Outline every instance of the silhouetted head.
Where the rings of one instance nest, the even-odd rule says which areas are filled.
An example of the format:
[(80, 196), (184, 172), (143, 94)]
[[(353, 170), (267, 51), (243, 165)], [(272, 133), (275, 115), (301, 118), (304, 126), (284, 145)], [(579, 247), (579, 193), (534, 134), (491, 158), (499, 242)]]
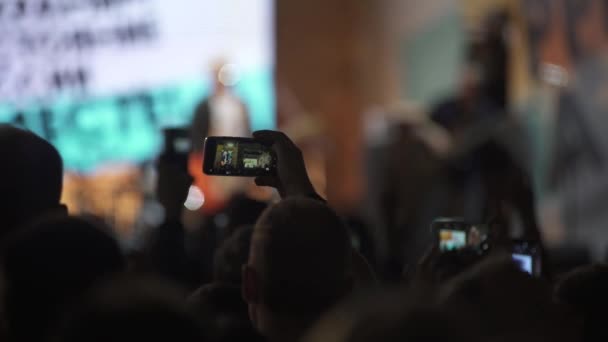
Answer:
[(273, 205), (262, 214), (254, 229), (249, 260), (243, 271), (243, 294), (249, 305), (250, 318), (257, 329), (270, 340), (295, 338), (325, 311), (331, 307), (352, 288), (352, 252), (348, 230), (337, 214), (324, 203), (306, 198), (290, 198)]
[(253, 226), (243, 226), (238, 229), (228, 238), (223, 242), (216, 252), (214, 258), (214, 280), (217, 282), (227, 283), (240, 286), (242, 280), (241, 276), (242, 266), (246, 264), (249, 256), (250, 246), (253, 230)]
[(193, 342), (207, 342), (204, 332), (195, 315), (187, 309), (181, 292), (170, 285), (153, 278), (142, 278), (126, 277), (110, 281), (90, 292), (80, 305), (73, 310), (56, 335), (56, 341), (69, 342), (78, 342), (82, 341), (97, 342), (168, 341)]
[(541, 337), (556, 341), (571, 340), (576, 333), (571, 321), (566, 318), (565, 312), (553, 303), (550, 287), (548, 283), (522, 272), (513, 262), (509, 256), (499, 257), (492, 256), (453, 279), (444, 286), (441, 295), (441, 303), (448, 307), (461, 307), (477, 314), (480, 322), (478, 329), (482, 335), (488, 338), (503, 337), (512, 340), (521, 340), (522, 338)]
[(58, 152), (51, 144), (33, 133), (5, 124), (0, 124), (0, 174), (0, 237), (4, 235), (9, 231), (31, 219), (42, 214), (58, 210), (65, 211), (60, 205), (63, 174), (62, 161)]
[(240, 287), (228, 284), (214, 283), (203, 286), (196, 291), (188, 298), (188, 306), (195, 312), (205, 328), (207, 335), (211, 341), (219, 342), (244, 341), (262, 341), (261, 336), (255, 331), (248, 316), (247, 303), (242, 299)]
[(366, 295), (339, 306), (321, 319), (307, 335), (304, 341), (309, 342), (333, 341), (338, 342), (399, 342), (403, 341), (414, 342), (452, 341), (471, 342), (480, 341), (477, 321), (471, 319), (466, 312), (445, 309), (434, 304), (434, 298), (425, 293), (411, 292), (406, 292), (401, 289), (388, 291), (384, 289), (379, 292), (372, 292)]
[(564, 276), (564, 277), (556, 286), (555, 296), (559, 303), (566, 305), (582, 318), (583, 322), (583, 327), (584, 341), (606, 341), (608, 338), (608, 333), (605, 328), (608, 321), (605, 315), (606, 308), (608, 307), (608, 294), (605, 292), (608, 287), (608, 265), (599, 264), (577, 268)]
[(100, 280), (123, 270), (125, 264), (118, 245), (114, 238), (95, 225), (83, 219), (64, 216), (44, 219), (30, 227), (25, 228), (9, 239), (2, 253), (2, 267), (4, 279), (4, 300), (10, 333), (14, 341), (38, 341), (67, 307), (94, 284)]

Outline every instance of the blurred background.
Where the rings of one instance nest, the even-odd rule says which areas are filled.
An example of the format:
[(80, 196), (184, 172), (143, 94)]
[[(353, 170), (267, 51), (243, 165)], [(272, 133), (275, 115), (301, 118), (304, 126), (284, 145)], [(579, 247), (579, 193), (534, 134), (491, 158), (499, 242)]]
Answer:
[[(431, 1), (397, 0), (360, 1), (344, 0), (226, 0), (222, 1), (194, 0), (17, 0), (0, 2), (0, 121), (27, 127), (52, 142), (63, 156), (65, 165), (64, 201), (73, 213), (89, 213), (103, 218), (115, 227), (126, 245), (136, 245), (141, 233), (163, 222), (162, 210), (156, 199), (156, 160), (164, 150), (167, 127), (188, 131), (188, 170), (195, 179), (185, 215), (193, 228), (213, 216), (216, 226), (233, 193), (268, 202), (275, 194), (256, 191), (249, 181), (215, 181), (204, 177), (200, 170), (202, 136), (211, 135), (247, 135), (257, 129), (282, 129), (303, 149), (314, 186), (357, 230), (357, 242), (375, 264), (398, 268), (406, 260), (420, 254), (432, 217), (457, 215), (478, 222), (488, 219), (484, 205), (496, 190), (496, 182), (508, 188), (508, 181), (488, 182), (488, 176), (520, 170), (534, 191), (533, 215), (546, 243), (553, 250), (598, 260), (605, 259), (608, 243), (606, 202), (608, 198), (608, 115), (608, 44), (608, 0), (435, 0)], [(531, 216), (515, 209), (510, 216), (513, 235)]]

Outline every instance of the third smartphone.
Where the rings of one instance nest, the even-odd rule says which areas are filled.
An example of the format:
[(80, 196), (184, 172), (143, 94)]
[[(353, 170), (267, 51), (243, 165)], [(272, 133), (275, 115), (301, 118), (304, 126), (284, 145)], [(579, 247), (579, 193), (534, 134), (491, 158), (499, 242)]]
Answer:
[(529, 274), (536, 277), (540, 276), (541, 272), (540, 255), (538, 245), (534, 242), (522, 240), (514, 240), (512, 247), (512, 258), (515, 263), (520, 270)]
[(487, 226), (479, 224), (470, 224), (459, 218), (438, 218), (432, 222), (431, 229), (437, 238), (439, 248), (442, 252), (457, 251), (467, 248), (472, 249), (481, 253), (485, 252), (488, 248), (487, 239), (488, 235)]

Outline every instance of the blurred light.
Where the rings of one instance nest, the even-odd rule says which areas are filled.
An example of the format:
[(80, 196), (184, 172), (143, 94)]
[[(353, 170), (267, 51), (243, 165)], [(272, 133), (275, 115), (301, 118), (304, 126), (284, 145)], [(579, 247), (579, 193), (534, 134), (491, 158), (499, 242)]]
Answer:
[(224, 64), (221, 68), (218, 74), (218, 78), (219, 82), (225, 86), (230, 87), (236, 85), (239, 81), (237, 68), (235, 64)]
[(189, 210), (194, 211), (200, 209), (203, 205), (205, 201), (205, 197), (203, 193), (197, 186), (193, 185), (191, 187), (190, 185), (188, 196), (184, 204), (185, 207)]
[(562, 87), (566, 86), (568, 82), (568, 78), (567, 71), (562, 67), (558, 65), (549, 63), (543, 63), (541, 67), (541, 76), (543, 81), (551, 85), (555, 86)]

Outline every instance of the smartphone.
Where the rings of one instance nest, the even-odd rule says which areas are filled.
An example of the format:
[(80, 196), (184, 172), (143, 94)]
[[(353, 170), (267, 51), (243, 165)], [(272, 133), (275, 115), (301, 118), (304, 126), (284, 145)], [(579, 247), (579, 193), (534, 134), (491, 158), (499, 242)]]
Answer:
[(514, 240), (512, 248), (512, 259), (516, 265), (520, 270), (529, 274), (533, 276), (540, 276), (541, 272), (540, 257), (538, 245), (534, 242), (521, 240)]
[(167, 128), (163, 130), (165, 142), (164, 149), (164, 153), (169, 154), (189, 154), (191, 147), (191, 143), (189, 135), (189, 130), (182, 128)]
[(160, 158), (166, 162), (178, 165), (183, 169), (187, 171), (188, 160), (191, 149), (191, 142), (188, 129), (180, 128), (167, 128), (163, 129), (164, 143), (164, 147)]
[(486, 225), (478, 224), (470, 224), (459, 218), (438, 218), (433, 221), (431, 228), (437, 239), (437, 243), (441, 252), (445, 252), (462, 250), (468, 248), (481, 253), (485, 252), (488, 248), (488, 231)]
[(277, 158), (269, 145), (253, 138), (229, 137), (207, 137), (205, 140), (204, 151), (203, 172), (208, 175), (227, 176), (254, 177), (265, 175), (272, 175), (276, 173)]

